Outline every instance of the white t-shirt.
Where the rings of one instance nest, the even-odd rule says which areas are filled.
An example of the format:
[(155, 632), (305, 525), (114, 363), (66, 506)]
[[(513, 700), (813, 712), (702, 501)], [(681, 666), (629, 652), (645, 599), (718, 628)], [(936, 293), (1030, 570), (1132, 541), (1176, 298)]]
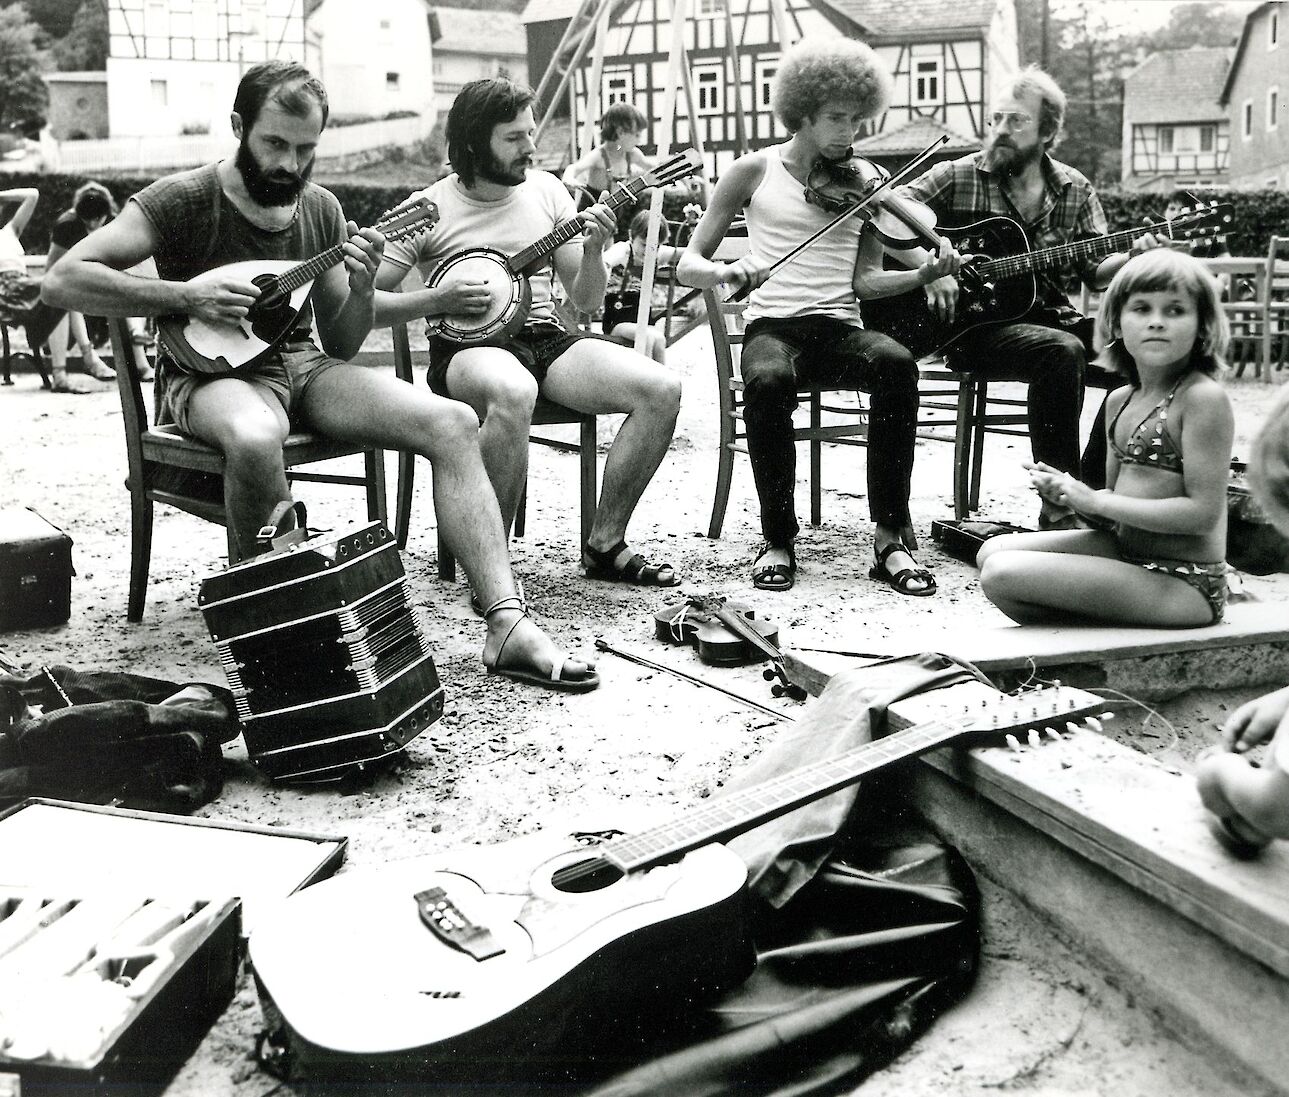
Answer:
[[(529, 171), (524, 182), (510, 190), (500, 201), (484, 202), (467, 195), (454, 173), (412, 196), (423, 196), (437, 204), (440, 218), (434, 228), (412, 239), (393, 241), (386, 244), (384, 256), (389, 263), (406, 271), (415, 266), (423, 278), (428, 278), (445, 259), (463, 250), (485, 246), (496, 249), (510, 258), (552, 231), (559, 223), (576, 217), (576, 205), (562, 182), (545, 171)], [(529, 278), (532, 297), (527, 322), (555, 320), (552, 304), (552, 272), (549, 258), (543, 268)], [(563, 246), (581, 249), (580, 237)]]
[(0, 270), (26, 273), (25, 251), (10, 222), (0, 228)]

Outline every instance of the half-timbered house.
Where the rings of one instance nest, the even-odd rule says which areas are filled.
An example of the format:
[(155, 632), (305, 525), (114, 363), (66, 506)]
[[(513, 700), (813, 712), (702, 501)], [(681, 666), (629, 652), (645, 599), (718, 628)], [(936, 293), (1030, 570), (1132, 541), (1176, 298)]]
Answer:
[(1260, 4), (1247, 15), (1220, 98), (1231, 119), (1232, 132), (1229, 165), (1230, 184), (1234, 189), (1289, 188), (1289, 3), (1272, 0)]
[[(887, 61), (895, 77), (895, 92), (888, 111), (868, 125), (865, 136), (889, 134), (911, 124), (918, 132), (948, 130), (955, 138), (953, 153), (960, 154), (983, 139), (986, 113), (999, 85), (1019, 67), (1014, 0), (963, 0), (949, 5), (940, 0), (782, 0), (786, 27), (780, 30), (771, 0), (692, 0), (684, 37), (689, 72), (674, 74), (668, 71), (672, 5), (666, 0), (622, 0), (611, 5), (600, 84), (589, 108), (595, 115), (613, 101), (630, 100), (650, 118), (652, 143), (665, 135), (662, 114), (666, 89), (673, 83), (682, 90), (677, 97), (674, 145), (701, 144), (713, 178), (743, 151), (787, 138), (770, 109), (770, 89), (785, 38), (839, 34), (867, 42)], [(570, 111), (575, 121), (571, 133), (580, 135), (588, 107), (588, 82), (594, 65), (590, 48), (577, 59), (577, 46), (591, 34), (595, 4), (569, 0), (531, 0), (522, 17), (528, 35), (530, 79), (540, 84), (544, 73), (569, 74), (564, 93), (556, 95), (558, 80), (547, 79), (555, 113)], [(906, 147), (897, 137), (888, 146)], [(564, 34), (572, 21), (574, 34)]]
[(1166, 192), (1179, 187), (1211, 187), (1226, 185), (1230, 136), (1228, 114), (1219, 101), (1233, 51), (1223, 46), (1154, 52), (1124, 78), (1123, 101), (1121, 179), (1126, 189)]

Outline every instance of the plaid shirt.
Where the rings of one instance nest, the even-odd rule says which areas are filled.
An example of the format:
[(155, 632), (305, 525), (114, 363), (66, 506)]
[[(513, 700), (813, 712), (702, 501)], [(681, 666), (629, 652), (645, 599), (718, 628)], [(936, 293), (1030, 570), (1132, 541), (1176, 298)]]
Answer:
[[(985, 153), (981, 152), (933, 166), (924, 175), (900, 189), (933, 209), (941, 223), (954, 228), (986, 216), (1003, 215), (1021, 224), (1034, 250), (1107, 234), (1108, 226), (1104, 210), (1088, 179), (1076, 169), (1058, 162), (1044, 154), (1040, 163), (1046, 189), (1040, 213), (1034, 221), (1026, 222), (1003, 190), (999, 179), (984, 166)], [(1037, 272), (1039, 301), (1049, 306), (1069, 304), (1059, 271)], [(1076, 270), (1080, 277), (1089, 282), (1100, 260), (1091, 260)]]

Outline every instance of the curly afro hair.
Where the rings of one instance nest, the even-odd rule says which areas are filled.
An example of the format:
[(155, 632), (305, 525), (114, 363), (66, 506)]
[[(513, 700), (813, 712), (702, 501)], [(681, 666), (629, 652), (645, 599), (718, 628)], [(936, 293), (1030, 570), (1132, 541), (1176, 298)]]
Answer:
[(774, 79), (771, 108), (790, 133), (796, 133), (807, 120), (813, 119), (824, 104), (838, 100), (854, 104), (867, 117), (876, 116), (884, 110), (891, 96), (893, 80), (887, 66), (869, 46), (851, 39), (831, 38), (803, 38), (784, 54)]

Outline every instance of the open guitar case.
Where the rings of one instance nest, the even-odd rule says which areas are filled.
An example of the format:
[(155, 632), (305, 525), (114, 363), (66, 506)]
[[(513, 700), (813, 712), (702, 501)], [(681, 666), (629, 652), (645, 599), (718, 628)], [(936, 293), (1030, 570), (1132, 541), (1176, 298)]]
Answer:
[[(888, 768), (865, 783), (861, 797), (854, 785), (728, 842), (749, 866), (748, 915), (758, 962), (748, 980), (712, 1001), (677, 1001), (672, 1010), (643, 1017), (615, 1017), (611, 988), (605, 988), (603, 1018), (572, 1053), (538, 1062), (517, 1059), (515, 1075), (502, 1083), (479, 1078), (459, 1087), (405, 1063), (397, 1081), (370, 1076), (368, 1081), (293, 1080), (294, 1093), (316, 1095), (363, 1094), (404, 1097), (424, 1093), (497, 1097), (556, 1093), (581, 1097), (709, 1097), (720, 1094), (796, 1097), (847, 1093), (911, 1044), (939, 1014), (967, 993), (975, 975), (979, 941), (979, 903), (973, 875), (959, 854), (931, 835), (899, 806), (899, 775)], [(865, 743), (889, 703), (916, 692), (976, 676), (973, 671), (936, 654), (897, 658), (838, 675), (785, 735), (776, 740), (736, 784), (747, 786)]]

